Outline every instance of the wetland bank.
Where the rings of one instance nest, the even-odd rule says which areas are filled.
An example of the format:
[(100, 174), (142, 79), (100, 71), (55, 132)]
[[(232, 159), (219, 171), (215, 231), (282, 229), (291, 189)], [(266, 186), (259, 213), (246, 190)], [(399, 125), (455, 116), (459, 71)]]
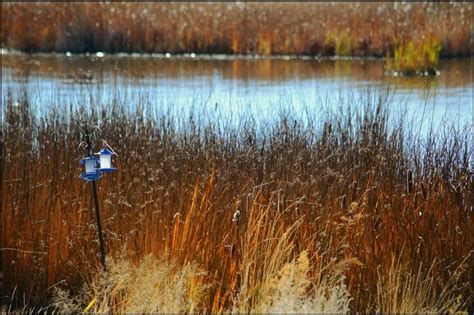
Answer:
[[(247, 24), (259, 30), (257, 39), (246, 41), (235, 26), (221, 36), (218, 22), (231, 18), (228, 14), (202, 28), (193, 14), (212, 16), (229, 9), (223, 4), (110, 4), (66, 4), (61, 10), (47, 4), (2, 4), (2, 13), (19, 17), (9, 22), (2, 17), (2, 165), (2, 269), (4, 276), (3, 304), (13, 309), (107, 312), (324, 312), (370, 311), (393, 312), (451, 312), (468, 309), (473, 290), (471, 280), (474, 219), (472, 211), (472, 65), (467, 53), (469, 45), (462, 23), (443, 34), (443, 27), (436, 29), (430, 23), (437, 20), (452, 26), (453, 14), (473, 10), (471, 5), (448, 4), (378, 7), (343, 3), (339, 10), (355, 28), (349, 51), (341, 39), (337, 51), (355, 55), (385, 55), (391, 48), (378, 42), (388, 33), (409, 35), (403, 21), (417, 21), (415, 35), (439, 33), (443, 43), (440, 55), (465, 57), (438, 60), (439, 76), (387, 77), (385, 60), (328, 58), (303, 50), (327, 34), (340, 27), (335, 21), (315, 35), (306, 31), (304, 18), (329, 16), (340, 5), (304, 8), (303, 4), (232, 4), (233, 21), (258, 15), (282, 28), (299, 30), (286, 47), (299, 56), (284, 53), (281, 38), (264, 36), (268, 23)], [(84, 127), (99, 126), (100, 136), (119, 153), (115, 160), (118, 172), (97, 182), (110, 272), (104, 277), (99, 266), (97, 235), (89, 186), (78, 178), (83, 153), (78, 148)], [(161, 23), (149, 23), (146, 16), (161, 13), (161, 21), (172, 18), (172, 10), (183, 13), (172, 23), (187, 23), (192, 28), (159, 41)], [(371, 36), (373, 50), (365, 51), (355, 44), (365, 28), (375, 27), (389, 9), (396, 23)], [(304, 11), (299, 20), (284, 25), (271, 17), (275, 9)], [(55, 21), (27, 34), (27, 16), (41, 25), (46, 17)], [(63, 17), (73, 6), (81, 13), (67, 24)], [(121, 42), (110, 39), (131, 24), (131, 34), (123, 33)], [(367, 12), (375, 14), (367, 25), (359, 21)], [(332, 49), (321, 48), (321, 54), (335, 54), (337, 44)], [(235, 55), (204, 55), (203, 53), (239, 53)], [(99, 21), (99, 32), (91, 31)]]

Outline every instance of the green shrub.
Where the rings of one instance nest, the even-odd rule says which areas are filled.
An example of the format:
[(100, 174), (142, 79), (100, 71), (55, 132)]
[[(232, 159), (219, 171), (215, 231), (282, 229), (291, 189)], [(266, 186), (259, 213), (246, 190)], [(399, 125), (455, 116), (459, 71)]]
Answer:
[(325, 46), (332, 45), (334, 46), (334, 51), (335, 55), (340, 56), (348, 56), (352, 54), (351, 39), (349, 33), (345, 32), (337, 32), (331, 31), (326, 34), (324, 44)]
[(435, 37), (431, 37), (422, 42), (416, 42), (413, 40), (395, 40), (393, 55), (393, 57), (387, 56), (386, 63), (386, 70), (392, 72), (405, 74), (405, 75), (425, 73), (436, 73), (436, 69), (439, 59), (439, 55), (441, 48), (441, 41)]

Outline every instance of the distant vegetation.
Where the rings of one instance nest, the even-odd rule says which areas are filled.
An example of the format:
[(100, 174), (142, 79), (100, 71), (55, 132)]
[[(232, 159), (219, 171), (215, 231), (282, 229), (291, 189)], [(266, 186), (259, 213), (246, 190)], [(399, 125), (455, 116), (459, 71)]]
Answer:
[[(143, 104), (130, 104), (119, 98), (109, 104), (100, 104), (91, 96), (91, 106), (69, 110), (65, 103), (43, 117), (36, 113), (27, 96), (17, 98), (6, 94), (2, 104), (4, 147), (2, 158), (2, 261), (5, 289), (12, 307), (48, 305), (67, 311), (167, 311), (289, 311), (328, 311), (333, 312), (378, 310), (382, 312), (445, 312), (465, 309), (469, 299), (470, 255), (474, 246), (470, 157), (472, 152), (471, 129), (446, 125), (437, 132), (421, 136), (413, 123), (408, 125), (388, 115), (389, 98), (385, 93), (372, 91), (360, 98), (341, 104), (341, 109), (322, 116), (311, 114), (305, 123), (292, 114), (282, 115), (279, 121), (258, 127), (249, 116), (234, 127), (219, 121), (204, 124), (199, 116), (181, 117), (159, 114)], [(99, 125), (103, 136), (119, 155), (116, 161), (119, 172), (103, 179), (98, 183), (110, 269), (107, 283), (97, 271), (97, 237), (89, 185), (79, 179), (81, 152), (77, 150), (84, 125)]]
[(396, 42), (393, 57), (387, 56), (386, 65), (386, 69), (394, 74), (409, 75), (435, 75), (438, 73), (436, 67), (438, 63), (440, 50), (441, 50), (441, 43), (437, 38), (426, 36), (429, 37), (422, 42), (415, 43), (414, 41)]
[[(409, 42), (425, 44), (433, 38), (440, 44), (439, 56), (471, 56), (472, 20), (472, 4), (452, 2), (424, 3), (235, 3), (53, 3), (2, 3), (2, 33), (1, 42), (3, 47), (32, 52), (68, 51), (73, 53), (94, 52), (182, 53), (186, 52), (240, 54), (277, 54), (363, 56), (392, 56), (399, 50), (411, 49)], [(395, 61), (403, 67), (404, 61)]]

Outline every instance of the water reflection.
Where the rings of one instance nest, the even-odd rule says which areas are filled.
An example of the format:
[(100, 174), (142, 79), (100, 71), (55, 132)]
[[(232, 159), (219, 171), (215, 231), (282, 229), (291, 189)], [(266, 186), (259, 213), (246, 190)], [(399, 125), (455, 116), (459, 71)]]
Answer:
[[(42, 76), (66, 79), (76, 79), (80, 81), (86, 78), (102, 79), (106, 77), (119, 76), (137, 79), (162, 77), (175, 78), (191, 76), (211, 76), (217, 72), (224, 78), (228, 78), (243, 80), (254, 79), (276, 81), (283, 81), (297, 77), (301, 79), (326, 78), (332, 78), (336, 79), (347, 78), (366, 81), (383, 79), (383, 60), (358, 60), (272, 59), (196, 58), (157, 58), (145, 56), (138, 57), (128, 56), (115, 57), (111, 56), (101, 57), (91, 56), (37, 55), (15, 54), (2, 55), (2, 69), (11, 69), (16, 77)], [(442, 74), (434, 80), (441, 85), (448, 87), (457, 87), (472, 84), (471, 63), (470, 59), (441, 60), (439, 67)], [(424, 88), (431, 78), (386, 78), (393, 84)]]
[(421, 104), (430, 103), (437, 122), (447, 117), (452, 120), (471, 121), (473, 81), (471, 71), (471, 60), (442, 60), (439, 66), (442, 75), (432, 78), (417, 78), (387, 77), (383, 75), (383, 62), (379, 60), (334, 60), (268, 59), (192, 58), (159, 58), (147, 56), (107, 56), (100, 58), (96, 56), (35, 55), (9, 54), (2, 56), (2, 94), (7, 89), (18, 91), (25, 86), (39, 102), (46, 105), (51, 98), (72, 104), (86, 94), (92, 94), (105, 101), (119, 93), (130, 98), (141, 97), (146, 94), (155, 105), (163, 108), (172, 105), (180, 112), (196, 110), (196, 103), (213, 108), (218, 106), (222, 112), (234, 115), (249, 110), (258, 117), (268, 117), (275, 113), (276, 103), (283, 109), (289, 104), (297, 111), (299, 107), (317, 112), (322, 99), (337, 102), (336, 94), (362, 94), (370, 86), (389, 85), (394, 91), (394, 107), (405, 106), (413, 116)]

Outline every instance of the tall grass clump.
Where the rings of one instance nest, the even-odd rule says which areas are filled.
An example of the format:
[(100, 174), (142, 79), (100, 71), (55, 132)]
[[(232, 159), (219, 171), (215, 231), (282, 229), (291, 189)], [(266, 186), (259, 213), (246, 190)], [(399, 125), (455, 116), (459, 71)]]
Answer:
[(414, 272), (407, 271), (400, 262), (394, 261), (386, 276), (381, 275), (377, 282), (377, 298), (375, 303), (377, 311), (383, 313), (453, 313), (458, 312), (463, 301), (461, 296), (456, 294), (455, 285), (458, 283), (456, 278), (459, 274), (457, 271), (452, 274), (452, 279), (446, 283), (443, 289), (439, 292), (433, 291), (436, 279), (430, 275), (431, 268), (423, 269), (421, 265), (418, 270)]
[(302, 252), (296, 261), (286, 264), (274, 278), (270, 282), (266, 283), (262, 296), (255, 310), (259, 313), (347, 313), (350, 311), (349, 305), (351, 300), (350, 295), (344, 283), (344, 278), (335, 278), (327, 277), (331, 281), (315, 284), (307, 277), (310, 270), (310, 264), (306, 252)]
[[(301, 118), (294, 113), (283, 114), (275, 121), (256, 125), (251, 117), (243, 118), (237, 126), (196, 116), (185, 117), (155, 112), (146, 99), (133, 104), (118, 96), (109, 103), (99, 103), (92, 96), (84, 106), (50, 105), (48, 111), (39, 114), (27, 90), (23, 96), (8, 94), (2, 99), (3, 120), (1, 249), (5, 289), (11, 307), (55, 305), (58, 309), (76, 311), (80, 309), (123, 311), (167, 311), (173, 309), (184, 312), (265, 311), (384, 311), (407, 310), (390, 304), (396, 286), (416, 293), (437, 311), (466, 309), (470, 297), (468, 261), (474, 247), (471, 178), (471, 127), (446, 126), (423, 135), (389, 113), (390, 96), (382, 91), (369, 91), (359, 98), (341, 99), (339, 108)], [(81, 152), (77, 149), (85, 125), (99, 127), (103, 138), (118, 152), (116, 173), (101, 179), (98, 191), (110, 269), (109, 280), (97, 272), (97, 233), (89, 185), (79, 179)], [(399, 280), (390, 273), (397, 270), (406, 275)], [(442, 296), (456, 297), (461, 303), (455, 304)], [(393, 257), (398, 257), (400, 269), (394, 268)]]
[(420, 43), (416, 43), (412, 41), (396, 41), (393, 54), (393, 58), (387, 55), (386, 65), (386, 69), (394, 74), (409, 75), (435, 75), (440, 72), (436, 69), (439, 60), (439, 56), (441, 48), (441, 43), (439, 39), (432, 37)]
[(126, 260), (114, 260), (108, 261), (110, 268), (107, 274), (97, 272), (95, 277), (86, 282), (80, 294), (76, 293), (72, 294), (59, 287), (55, 288), (52, 304), (55, 308), (63, 312), (82, 312), (103, 313), (107, 312), (120, 313), (154, 313), (159, 312), (164, 313), (187, 312), (192, 313), (199, 310), (201, 300), (205, 294), (206, 285), (203, 281), (205, 274), (197, 268), (189, 264), (179, 268), (166, 261), (160, 261), (151, 256), (146, 256), (137, 266)]
[(395, 38), (416, 42), (425, 40), (425, 34), (432, 34), (441, 41), (441, 56), (470, 56), (472, 31), (471, 24), (472, 4), (451, 2), (395, 3), (282, 3), (142, 3), (138, 2), (82, 3), (34, 3), (2, 2), (2, 30), (1, 47), (32, 52), (76, 52), (180, 53), (273, 54), (384, 56), (392, 53)]

